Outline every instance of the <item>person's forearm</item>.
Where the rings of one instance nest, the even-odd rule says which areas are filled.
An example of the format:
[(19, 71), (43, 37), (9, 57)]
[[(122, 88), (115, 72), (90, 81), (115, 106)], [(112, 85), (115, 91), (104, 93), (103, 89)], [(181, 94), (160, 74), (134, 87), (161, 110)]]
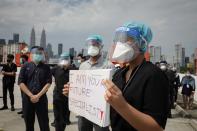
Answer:
[(47, 83), (43, 88), (37, 95), (40, 97), (47, 92), (51, 84)]
[(24, 83), (20, 83), (20, 85), (19, 85), (21, 90), (27, 95), (30, 97), (33, 95)]
[(162, 127), (160, 127), (157, 123), (152, 117), (137, 110), (126, 102), (125, 101), (125, 106), (118, 110), (117, 110), (122, 117), (131, 125), (136, 129), (140, 131), (163, 131)]
[(4, 75), (13, 76), (17, 75), (14, 73), (16, 72), (4, 72)]

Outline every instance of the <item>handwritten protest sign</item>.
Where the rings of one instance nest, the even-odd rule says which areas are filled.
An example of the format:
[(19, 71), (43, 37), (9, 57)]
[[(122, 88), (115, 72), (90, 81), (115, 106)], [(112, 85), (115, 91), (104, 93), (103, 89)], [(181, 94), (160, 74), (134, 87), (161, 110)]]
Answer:
[(110, 112), (110, 108), (109, 104), (105, 101), (104, 97), (105, 91), (106, 90), (104, 85), (102, 84), (102, 80), (105, 79), (111, 79), (112, 74), (112, 70), (108, 69), (101, 69), (97, 70), (71, 70), (70, 72), (69, 79), (70, 83), (69, 96), (69, 110), (75, 113), (76, 114), (84, 117), (96, 124), (102, 127), (107, 127), (110, 123), (109, 116)]

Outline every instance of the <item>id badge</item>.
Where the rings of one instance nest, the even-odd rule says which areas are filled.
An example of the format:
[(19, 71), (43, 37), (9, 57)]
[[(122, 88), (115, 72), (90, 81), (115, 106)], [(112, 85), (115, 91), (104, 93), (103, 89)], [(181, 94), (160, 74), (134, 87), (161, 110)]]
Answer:
[(189, 88), (189, 84), (187, 84), (186, 87)]

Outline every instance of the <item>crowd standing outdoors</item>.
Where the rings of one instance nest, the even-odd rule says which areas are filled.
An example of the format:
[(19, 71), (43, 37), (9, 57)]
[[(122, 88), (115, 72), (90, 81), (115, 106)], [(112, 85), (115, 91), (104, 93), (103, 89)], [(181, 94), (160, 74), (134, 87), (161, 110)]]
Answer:
[[(48, 102), (47, 96), (46, 94), (52, 82), (52, 77), (54, 77), (55, 83), (53, 94), (53, 101), (54, 121), (50, 124), (54, 126), (56, 131), (64, 131), (70, 123), (70, 112), (68, 108), (68, 97), (70, 85), (69, 84), (69, 70), (85, 70), (108, 69), (114, 70), (112, 80), (103, 80), (102, 82), (106, 88), (105, 96), (99, 96), (104, 98), (110, 105), (110, 127), (101, 127), (81, 116), (78, 116), (78, 131), (109, 131), (111, 126), (112, 131), (118, 131), (122, 130), (127, 131), (143, 130), (152, 131), (161, 131), (165, 129), (167, 118), (172, 118), (171, 109), (175, 107), (179, 88), (182, 87), (182, 91), (184, 106), (185, 109), (192, 109), (192, 104), (194, 100), (195, 86), (195, 80), (191, 75), (189, 69), (187, 73), (181, 80), (175, 68), (171, 66), (165, 61), (158, 62), (154, 64), (145, 60), (144, 54), (147, 50), (147, 46), (151, 41), (153, 36), (151, 28), (143, 23), (135, 22), (130, 22), (116, 28), (112, 46), (108, 54), (110, 62), (106, 62), (103, 58), (102, 50), (104, 45), (102, 36), (98, 35), (90, 35), (86, 40), (87, 51), (88, 57), (79, 54), (76, 58), (78, 65), (75, 64), (71, 55), (67, 52), (62, 53), (60, 57), (59, 62), (55, 67), (51, 68), (46, 64), (45, 52), (43, 48), (39, 46), (35, 46), (30, 49), (30, 56), (31, 62), (28, 62), (28, 58), (26, 55), (22, 55), (20, 60), (21, 68), (18, 80), (18, 84), (21, 90), (22, 106), (22, 111), (18, 112), (24, 119), (26, 131), (34, 131), (35, 114), (37, 115), (39, 126), (41, 131), (49, 131)], [(3, 106), (0, 110), (4, 110), (8, 109), (7, 100), (7, 91), (9, 91), (11, 106), (11, 111), (15, 111), (14, 104), (14, 86), (17, 69), (17, 65), (13, 63), (14, 56), (10, 54), (7, 57), (7, 62), (3, 67), (1, 73), (3, 76)]]

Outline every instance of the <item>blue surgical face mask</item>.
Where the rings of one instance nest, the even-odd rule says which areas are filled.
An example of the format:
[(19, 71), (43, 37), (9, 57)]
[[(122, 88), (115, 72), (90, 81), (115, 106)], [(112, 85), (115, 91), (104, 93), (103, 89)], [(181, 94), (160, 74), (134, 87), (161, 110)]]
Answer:
[(44, 56), (40, 54), (33, 54), (33, 59), (32, 60), (36, 63), (42, 62), (44, 60)]

